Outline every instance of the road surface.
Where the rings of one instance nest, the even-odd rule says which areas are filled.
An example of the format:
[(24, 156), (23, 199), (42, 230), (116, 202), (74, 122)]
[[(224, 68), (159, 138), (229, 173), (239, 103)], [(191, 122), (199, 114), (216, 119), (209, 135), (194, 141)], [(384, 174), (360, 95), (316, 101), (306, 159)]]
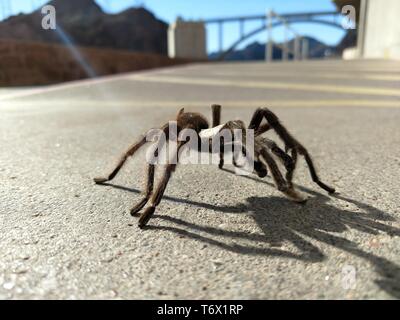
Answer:
[[(386, 61), (317, 61), (297, 63), (200, 64), (123, 75), (41, 88), (0, 90), (1, 151), (0, 162), (0, 299), (40, 298), (51, 299), (367, 299), (400, 298), (400, 208), (399, 204), (400, 132), (400, 63)], [(290, 130), (311, 152), (324, 181), (335, 186), (338, 194), (330, 196), (313, 184), (302, 160), (294, 180), (309, 199), (306, 205), (293, 204), (274, 188), (270, 178), (240, 177), (207, 165), (187, 165), (179, 167), (154, 218), (145, 231), (137, 228), (137, 219), (129, 216), (129, 208), (139, 200), (143, 184), (145, 159), (143, 152), (129, 162), (109, 186), (94, 185), (91, 178), (107, 173), (127, 146), (148, 129), (173, 118), (180, 107), (210, 115), (211, 103), (223, 104), (223, 120), (241, 119), (248, 122), (256, 107), (266, 106), (275, 111)]]

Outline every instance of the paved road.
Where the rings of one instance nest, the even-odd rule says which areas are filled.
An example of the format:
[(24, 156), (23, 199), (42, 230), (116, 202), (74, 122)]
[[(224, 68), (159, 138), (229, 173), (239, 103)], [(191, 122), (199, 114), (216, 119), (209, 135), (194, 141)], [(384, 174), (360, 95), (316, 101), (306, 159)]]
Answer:
[[(131, 298), (180, 299), (215, 298), (234, 299), (285, 298), (327, 299), (400, 298), (400, 209), (398, 200), (400, 156), (400, 63), (377, 61), (344, 62), (328, 61), (266, 65), (262, 63), (196, 65), (132, 74), (39, 89), (0, 91), (1, 150), (0, 159), (0, 299), (21, 298), (80, 298), (122, 299)], [(288, 201), (272, 186), (271, 178), (239, 177), (211, 166), (181, 166), (169, 186), (164, 200), (147, 230), (137, 229), (137, 219), (130, 216), (127, 211), (139, 198), (143, 183), (144, 152), (131, 160), (110, 186), (97, 186), (92, 183), (93, 177), (107, 172), (121, 153), (139, 134), (172, 118), (181, 106), (209, 114), (209, 105), (216, 102), (224, 105), (223, 118), (248, 120), (256, 107), (267, 106), (274, 110), (293, 133), (307, 146), (314, 157), (323, 180), (335, 186), (339, 193), (331, 197), (312, 183), (302, 161), (295, 179), (300, 188), (310, 199), (306, 205), (298, 205)]]

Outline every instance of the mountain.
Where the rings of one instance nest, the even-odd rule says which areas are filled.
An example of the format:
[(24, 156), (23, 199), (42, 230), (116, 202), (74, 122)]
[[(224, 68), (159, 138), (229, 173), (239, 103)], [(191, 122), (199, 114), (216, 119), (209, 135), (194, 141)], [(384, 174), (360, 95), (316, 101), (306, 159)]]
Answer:
[[(261, 60), (265, 60), (265, 45), (258, 42), (254, 42), (243, 48), (245, 49), (231, 51), (225, 55), (224, 60), (229, 61), (240, 61)], [(309, 46), (309, 58), (320, 58), (325, 57), (330, 55), (332, 51), (332, 47), (328, 46), (321, 42), (311, 37), (303, 37), (308, 40)], [(283, 44), (278, 44), (273, 46), (273, 60), (281, 60), (283, 52)], [(288, 47), (290, 51), (294, 51), (294, 39), (288, 42)], [(212, 60), (218, 59), (220, 55), (219, 53), (213, 53), (208, 57)], [(293, 59), (293, 55), (289, 53), (289, 59)]]
[[(332, 55), (333, 47), (326, 44), (312, 37), (306, 36), (302, 38), (308, 40), (309, 52), (309, 57), (314, 59), (327, 57)], [(294, 51), (294, 39), (289, 42), (289, 49)]]
[(167, 33), (168, 25), (154, 16), (151, 12), (141, 7), (128, 9), (118, 14), (106, 14), (94, 0), (54, 0), (48, 3), (56, 8), (58, 31), (42, 29), (41, 24), (43, 16), (39, 10), (29, 14), (21, 14), (11, 17), (0, 23), (0, 39), (10, 39), (36, 41), (52, 43), (62, 43), (65, 37), (59, 36), (62, 31), (78, 46), (89, 46), (104, 47), (162, 54), (167, 54)]
[[(244, 49), (231, 51), (224, 56), (224, 61), (244, 61), (261, 60), (265, 60), (265, 45), (258, 42), (254, 42), (245, 47)], [(278, 60), (282, 58), (282, 50), (274, 45), (273, 52), (273, 59)], [(212, 53), (209, 57), (210, 60), (215, 60), (220, 57), (220, 53)]]

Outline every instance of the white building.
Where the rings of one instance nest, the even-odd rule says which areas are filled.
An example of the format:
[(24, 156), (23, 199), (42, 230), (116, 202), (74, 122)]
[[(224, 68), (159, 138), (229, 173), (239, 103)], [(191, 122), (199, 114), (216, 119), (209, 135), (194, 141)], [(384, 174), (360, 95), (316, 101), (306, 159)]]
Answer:
[(363, 37), (360, 42), (361, 47), (359, 49), (361, 52), (363, 58), (369, 58), (400, 59), (400, 0), (363, 0), (360, 6), (365, 6), (364, 15), (365, 13), (365, 29)]
[(358, 21), (357, 25), (358, 33), (358, 41), (357, 48), (347, 49), (344, 53), (344, 58), (390, 59), (400, 59), (400, 0), (334, 0), (337, 5), (339, 10), (344, 5), (353, 5), (358, 12)]
[(171, 24), (168, 31), (168, 53), (170, 58), (183, 58), (203, 60), (207, 59), (206, 44), (206, 32), (204, 23), (200, 21), (183, 21), (182, 19), (178, 18), (175, 23)]

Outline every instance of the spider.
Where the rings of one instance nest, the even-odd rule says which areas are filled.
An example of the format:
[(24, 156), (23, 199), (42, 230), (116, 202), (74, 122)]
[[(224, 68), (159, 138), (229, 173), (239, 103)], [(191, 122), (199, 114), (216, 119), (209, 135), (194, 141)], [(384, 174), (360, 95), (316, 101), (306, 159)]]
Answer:
[[(295, 189), (292, 181), (297, 162), (298, 155), (304, 156), (313, 181), (329, 193), (334, 193), (335, 189), (325, 184), (319, 179), (312, 160), (306, 148), (295, 139), (281, 123), (276, 115), (267, 108), (260, 108), (255, 111), (247, 129), (254, 129), (254, 172), (263, 179), (270, 172), (278, 190), (285, 194), (289, 199), (302, 204), (307, 200)], [(201, 113), (188, 112), (181, 108), (176, 118), (177, 134), (186, 129), (193, 129), (199, 139), (210, 139), (223, 129), (233, 130), (238, 129), (243, 131), (242, 142), (242, 147), (246, 139), (245, 131), (246, 127), (243, 121), (237, 120), (221, 124), (221, 105), (212, 105), (212, 129), (207, 120)], [(172, 174), (176, 169), (178, 161), (172, 161), (166, 165), (161, 180), (154, 191), (155, 170), (156, 166), (152, 163), (147, 163), (147, 178), (142, 200), (137, 203), (130, 211), (132, 216), (137, 215), (146, 205), (150, 200), (150, 204), (141, 215), (138, 224), (140, 228), (144, 228), (153, 215), (162, 198)], [(142, 136), (123, 154), (113, 171), (108, 176), (93, 179), (96, 184), (102, 184), (113, 179), (118, 173), (128, 158), (132, 156), (147, 143), (146, 137)], [(261, 136), (272, 128), (285, 144), (285, 152), (273, 141)], [(219, 153), (219, 168), (222, 169), (224, 165), (224, 153), (225, 141), (221, 141)], [(160, 128), (165, 135), (168, 145), (173, 137), (169, 137), (169, 122)], [(285, 178), (282, 174), (274, 158), (278, 159), (286, 169)], [(176, 147), (176, 158), (180, 149), (189, 141), (178, 141)], [(153, 147), (153, 155), (157, 156), (160, 149), (160, 143), (155, 143)], [(234, 157), (233, 164), (239, 167)], [(265, 118), (266, 124), (261, 124)], [(246, 152), (243, 147), (242, 152)]]

